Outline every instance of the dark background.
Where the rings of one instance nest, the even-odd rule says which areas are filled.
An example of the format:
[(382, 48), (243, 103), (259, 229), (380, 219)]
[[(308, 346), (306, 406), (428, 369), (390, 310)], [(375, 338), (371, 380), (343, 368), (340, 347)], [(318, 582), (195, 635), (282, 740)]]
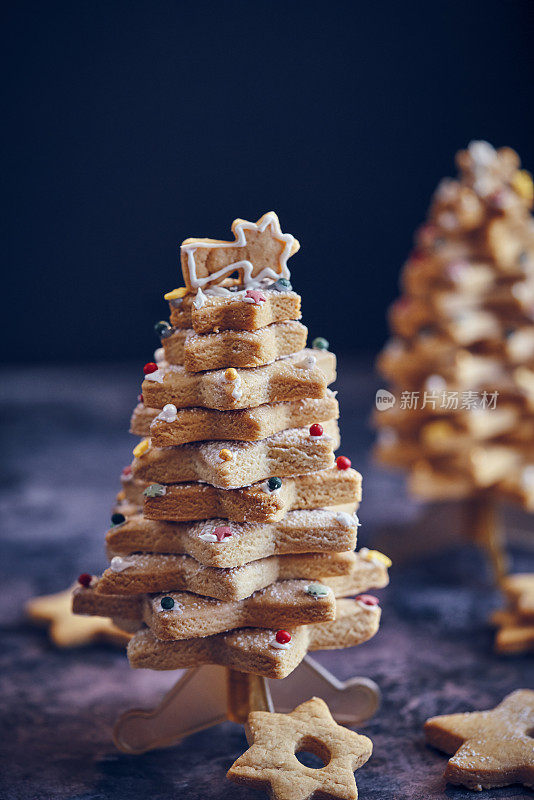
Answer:
[(2, 307), (5, 360), (18, 363), (132, 359), (146, 361), (157, 343), (151, 332), (153, 322), (167, 313), (160, 294), (180, 284), (177, 245), (187, 236), (227, 237), (234, 216), (254, 219), (271, 208), (278, 212), (284, 229), (299, 237), (303, 249), (291, 262), (295, 287), (303, 294), (305, 319), (313, 335), (326, 335), (337, 352), (371, 353), (385, 338), (384, 309), (396, 294), (397, 274), (438, 179), (453, 170), (453, 152), (475, 137), (518, 149), (526, 167), (534, 168), (534, 139), (532, 106), (534, 7), (532, 0), (330, 2), (176, 2), (121, 0), (70, 2), (10, 2), (4, 22), (4, 58), (6, 162), (2, 173), (7, 185), (7, 264)]

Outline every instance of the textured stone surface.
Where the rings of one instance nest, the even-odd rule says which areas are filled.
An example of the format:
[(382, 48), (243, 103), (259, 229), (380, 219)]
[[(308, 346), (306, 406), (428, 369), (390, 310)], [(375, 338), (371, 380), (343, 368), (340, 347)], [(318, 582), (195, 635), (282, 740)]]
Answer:
[[(23, 602), (30, 596), (63, 589), (81, 571), (97, 572), (105, 565), (103, 542), (120, 470), (131, 458), (132, 440), (126, 432), (139, 384), (139, 364), (123, 367), (11, 370), (2, 388), (3, 452), (2, 512), (3, 552), (0, 613), (1, 745), (0, 797), (5, 800), (162, 800), (175, 797), (204, 800), (261, 798), (261, 792), (233, 787), (223, 776), (232, 762), (247, 746), (242, 728), (232, 722), (198, 734), (174, 748), (131, 758), (115, 751), (110, 736), (112, 722), (124, 708), (154, 704), (174, 681), (175, 675), (130, 670), (122, 652), (97, 646), (67, 653), (54, 650), (42, 631), (29, 627), (22, 616)], [(359, 649), (318, 654), (317, 658), (342, 679), (359, 672), (378, 681), (385, 699), (376, 719), (363, 730), (374, 741), (374, 755), (357, 776), (361, 800), (421, 800), (474, 798), (470, 791), (444, 786), (441, 777), (447, 760), (424, 744), (421, 725), (429, 715), (490, 707), (511, 690), (533, 685), (533, 661), (527, 657), (504, 658), (492, 654), (492, 633), (486, 622), (489, 610), (499, 604), (479, 553), (458, 539), (458, 518), (450, 508), (430, 513), (425, 529), (418, 508), (406, 499), (401, 480), (376, 470), (366, 457), (372, 434), (364, 426), (374, 397), (374, 380), (352, 364), (340, 364), (342, 450), (364, 474), (364, 500), (361, 507), (360, 544), (388, 547), (395, 557), (390, 588), (381, 592), (384, 622), (378, 635)], [(534, 527), (532, 520), (517, 514), (508, 521), (514, 536), (514, 568), (534, 570), (534, 558), (526, 552)], [(486, 792), (485, 798), (526, 798), (534, 794), (519, 786)]]

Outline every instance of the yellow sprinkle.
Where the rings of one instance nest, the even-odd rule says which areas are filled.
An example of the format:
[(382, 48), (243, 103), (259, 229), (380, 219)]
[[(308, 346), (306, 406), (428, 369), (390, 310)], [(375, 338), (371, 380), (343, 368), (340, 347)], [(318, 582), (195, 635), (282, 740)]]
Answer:
[(423, 438), (425, 442), (431, 445), (439, 445), (447, 442), (454, 435), (455, 431), (454, 427), (450, 423), (445, 420), (436, 420), (436, 421), (427, 425), (423, 430)]
[(524, 199), (530, 204), (532, 204), (534, 197), (534, 186), (531, 174), (525, 170), (518, 170), (513, 177), (510, 184), (520, 197)]
[(232, 368), (228, 368), (225, 372), (225, 378), (229, 381), (234, 381), (237, 379), (238, 375), (236, 369)]
[(134, 449), (133, 452), (134, 457), (139, 458), (147, 452), (150, 446), (149, 439), (144, 438)]
[(187, 287), (180, 287), (178, 288), (166, 293), (164, 296), (165, 301), (166, 300), (182, 299), (188, 292)]
[(125, 500), (126, 498), (125, 493), (124, 491), (120, 491), (117, 495), (116, 498), (117, 502), (121, 502)]
[(222, 449), (219, 453), (220, 458), (225, 461), (229, 461), (233, 459), (233, 454), (230, 450), (226, 449)]
[(365, 554), (365, 559), (369, 561), (373, 560), (377, 560), (381, 562), (388, 568), (392, 566), (392, 562), (390, 558), (379, 551), (375, 550), (368, 550)]

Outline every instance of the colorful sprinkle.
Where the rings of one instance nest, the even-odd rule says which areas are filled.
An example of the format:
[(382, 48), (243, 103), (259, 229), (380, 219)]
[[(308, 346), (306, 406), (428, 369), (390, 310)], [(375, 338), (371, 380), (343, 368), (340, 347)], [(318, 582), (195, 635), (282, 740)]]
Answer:
[(88, 573), (83, 573), (78, 576), (78, 583), (85, 588), (88, 588), (90, 585), (92, 580), (92, 576)]
[(144, 399), (142, 394), (138, 394), (137, 397), (137, 401), (142, 404), (144, 403)]
[(322, 598), (327, 596), (331, 592), (330, 588), (320, 583), (315, 582), (307, 585), (305, 589), (305, 592), (315, 598)]
[(154, 483), (145, 488), (143, 495), (150, 498), (163, 497), (166, 493), (166, 486), (158, 483)]
[(336, 459), (336, 465), (339, 470), (346, 470), (350, 468), (351, 466), (351, 461), (348, 457), (342, 456), (338, 456)]
[(355, 601), (367, 606), (371, 607), (375, 607), (379, 605), (379, 600), (377, 597), (370, 594), (361, 594), (355, 597)]
[(131, 475), (132, 471), (132, 469), (130, 465), (126, 466), (125, 466), (122, 471), (122, 475), (123, 477), (127, 477)]
[(143, 370), (144, 374), (147, 375), (151, 374), (157, 371), (158, 367), (156, 363), (154, 362), (149, 362), (144, 365)]
[(309, 431), (310, 437), (314, 438), (314, 439), (322, 437), (323, 433), (323, 426), (317, 423), (315, 423), (310, 426)]
[(323, 337), (316, 337), (312, 342), (312, 348), (314, 349), (328, 351), (329, 347), (329, 342)]
[(233, 532), (231, 528), (227, 526), (218, 526), (212, 531), (218, 542), (223, 541), (223, 540), (232, 536)]
[(165, 405), (162, 410), (158, 415), (158, 419), (166, 422), (171, 423), (175, 421), (177, 417), (177, 408), (174, 404), (170, 403)]
[(511, 181), (511, 186), (521, 198), (526, 200), (530, 205), (534, 199), (534, 186), (531, 174), (525, 170), (518, 170), (513, 177)]
[(219, 453), (219, 457), (224, 461), (231, 461), (233, 458), (233, 453), (229, 450), (225, 448), (223, 448)]
[(122, 513), (116, 512), (112, 514), (111, 519), (112, 526), (117, 526), (125, 522), (126, 518)]
[(276, 291), (281, 292), (287, 292), (292, 290), (292, 286), (289, 280), (284, 278), (280, 278), (270, 287)]
[(231, 382), (233, 382), (237, 380), (238, 376), (237, 370), (234, 368), (227, 368), (224, 374), (225, 379)]
[(247, 289), (244, 299), (245, 302), (251, 302), (258, 306), (261, 303), (266, 301), (266, 298), (262, 291), (253, 289)]
[(392, 566), (392, 562), (390, 558), (384, 554), (379, 551), (375, 550), (371, 550), (367, 548), (360, 548), (359, 555), (365, 560), (371, 562), (373, 561), (382, 563), (388, 568)]
[(267, 483), (269, 491), (273, 492), (281, 488), (282, 486), (282, 479), (279, 477), (272, 477), (268, 479)]
[(288, 644), (291, 640), (291, 634), (285, 630), (278, 630), (275, 637), (277, 642), (280, 644)]
[(167, 338), (172, 335), (173, 329), (167, 321), (162, 320), (155, 323), (154, 328), (156, 333), (162, 338)]
[(188, 291), (187, 287), (180, 287), (164, 294), (164, 299), (169, 300), (182, 299), (186, 294), (187, 296)]
[(315, 356), (311, 355), (307, 355), (303, 360), (295, 364), (296, 368), (308, 369), (312, 369), (316, 366), (317, 360)]
[(170, 596), (166, 596), (161, 599), (160, 604), (161, 604), (161, 608), (165, 610), (171, 610), (174, 606), (175, 603), (173, 598), (169, 597)]
[(134, 457), (138, 458), (143, 456), (150, 448), (150, 444), (149, 439), (145, 438), (133, 449), (133, 453)]

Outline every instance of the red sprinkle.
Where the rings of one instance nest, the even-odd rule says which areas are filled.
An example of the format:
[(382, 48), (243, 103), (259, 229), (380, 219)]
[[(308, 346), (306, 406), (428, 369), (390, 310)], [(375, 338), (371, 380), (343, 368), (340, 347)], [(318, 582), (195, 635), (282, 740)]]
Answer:
[(309, 430), (310, 436), (319, 437), (323, 435), (323, 426), (317, 423), (315, 423), (310, 426)]
[(351, 461), (348, 457), (344, 456), (338, 456), (336, 459), (336, 464), (338, 469), (341, 470), (345, 470), (350, 468), (351, 466)]
[(138, 394), (137, 399), (138, 403), (144, 403), (144, 399), (142, 394)]
[(370, 594), (361, 594), (355, 597), (355, 601), (358, 601), (368, 606), (376, 606), (379, 604), (379, 600), (377, 597)]
[(233, 533), (231, 528), (227, 526), (220, 526), (215, 528), (213, 532), (219, 542), (226, 538), (231, 537)]
[(122, 475), (124, 476), (128, 476), (131, 474), (132, 470), (131, 466), (129, 465), (125, 467), (124, 467), (122, 471)]
[(82, 586), (86, 588), (89, 587), (92, 580), (92, 576), (88, 573), (83, 573), (78, 576), (78, 583)]
[(143, 370), (143, 371), (145, 375), (150, 374), (158, 370), (158, 367), (156, 363), (152, 362), (149, 362), (144, 365)]
[(245, 298), (249, 298), (253, 300), (255, 304), (259, 304), (266, 301), (266, 298), (262, 291), (256, 290), (250, 290), (250, 289), (246, 291)]
[(290, 642), (291, 640), (291, 634), (288, 632), (284, 630), (278, 630), (275, 637), (277, 642), (280, 644), (286, 644)]

